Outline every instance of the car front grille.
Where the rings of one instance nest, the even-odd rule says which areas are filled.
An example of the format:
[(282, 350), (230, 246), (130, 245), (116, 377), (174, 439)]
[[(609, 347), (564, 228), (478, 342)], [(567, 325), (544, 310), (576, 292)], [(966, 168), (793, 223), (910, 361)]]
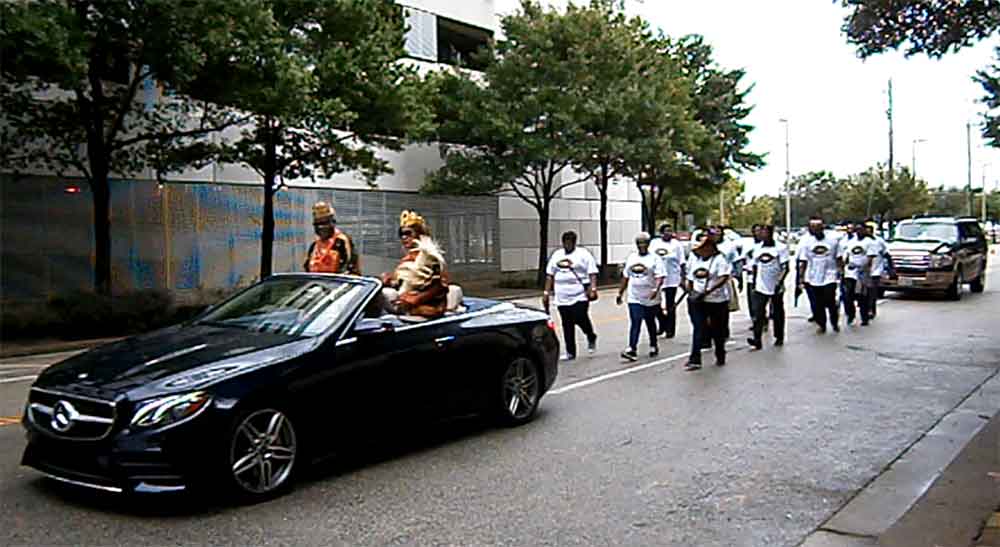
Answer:
[(28, 417), (34, 425), (48, 434), (61, 438), (79, 440), (98, 440), (107, 436), (113, 428), (116, 416), (115, 403), (99, 399), (70, 394), (38, 388), (33, 388), (29, 394)]
[(895, 268), (903, 270), (917, 270), (921, 271), (930, 269), (930, 254), (924, 251), (897, 251), (891, 253), (891, 255)]

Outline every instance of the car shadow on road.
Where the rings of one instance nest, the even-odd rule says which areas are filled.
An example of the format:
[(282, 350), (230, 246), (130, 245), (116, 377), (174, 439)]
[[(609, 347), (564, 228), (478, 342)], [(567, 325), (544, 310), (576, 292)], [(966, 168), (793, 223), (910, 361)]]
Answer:
[[(298, 475), (295, 489), (302, 491), (328, 481), (335, 481), (356, 472), (385, 463), (412, 457), (492, 432), (515, 431), (497, 425), (495, 421), (481, 416), (466, 416), (445, 421), (414, 425), (385, 432), (380, 441), (362, 444), (348, 452), (344, 452), (320, 461), (308, 462)], [(41, 477), (29, 483), (36, 493), (54, 506), (61, 505), (73, 509), (80, 509), (112, 515), (149, 519), (202, 519), (220, 515), (247, 506), (236, 500), (223, 498), (210, 488), (188, 492), (149, 494), (112, 494), (61, 483), (51, 479)], [(545, 420), (544, 407), (540, 407), (532, 423), (525, 425), (526, 429)], [(281, 496), (257, 504), (279, 503)], [(294, 498), (294, 490), (286, 497)]]

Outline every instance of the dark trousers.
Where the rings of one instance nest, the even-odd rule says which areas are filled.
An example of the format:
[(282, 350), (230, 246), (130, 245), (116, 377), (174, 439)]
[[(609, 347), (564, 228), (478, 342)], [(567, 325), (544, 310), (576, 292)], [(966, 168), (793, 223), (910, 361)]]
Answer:
[(651, 348), (657, 347), (656, 326), (656, 321), (658, 305), (649, 306), (633, 303), (628, 304), (630, 322), (629, 339), (629, 348), (635, 350), (638, 343), (642, 323), (646, 324)]
[(705, 341), (709, 339), (715, 344), (715, 353), (717, 361), (725, 364), (726, 356), (725, 346), (727, 339), (729, 316), (729, 302), (714, 303), (700, 302), (692, 302), (688, 301), (688, 309), (693, 328), (692, 347), (689, 363), (701, 364), (701, 351), (705, 345)]
[(839, 321), (839, 313), (837, 299), (837, 283), (832, 283), (827, 285), (819, 286), (806, 285), (806, 290), (810, 303), (813, 316), (816, 323), (821, 329), (826, 329), (828, 316), (831, 324), (836, 325)]
[(869, 303), (870, 317), (875, 318), (877, 314), (877, 302), (880, 297), (882, 297), (881, 280), (881, 276), (873, 276), (872, 279), (871, 289), (869, 292)]
[[(675, 303), (677, 291), (677, 287), (669, 287), (664, 289), (663, 288), (664, 300), (663, 306), (657, 310), (657, 317), (659, 325), (659, 333), (664, 334), (668, 337), (673, 337), (676, 332), (676, 308)], [(666, 312), (664, 313), (663, 307), (666, 307)]]
[(845, 314), (848, 322), (853, 322), (856, 316), (857, 307), (860, 309), (860, 317), (862, 323), (867, 323), (870, 317), (871, 290), (864, 290), (861, 281), (854, 279), (848, 278), (844, 280), (844, 294), (843, 301)]
[(566, 353), (571, 356), (576, 356), (576, 341), (575, 328), (579, 327), (590, 340), (595, 337), (594, 329), (589, 314), (589, 302), (583, 301), (567, 306), (560, 306), (557, 308), (561, 317)]
[(774, 322), (774, 328), (773, 335), (776, 341), (783, 341), (785, 330), (784, 292), (779, 292), (774, 295), (768, 295), (755, 291), (752, 294), (751, 311), (753, 319), (753, 326), (754, 340), (759, 342), (762, 337), (764, 329), (768, 321), (768, 307), (770, 304), (770, 317)]

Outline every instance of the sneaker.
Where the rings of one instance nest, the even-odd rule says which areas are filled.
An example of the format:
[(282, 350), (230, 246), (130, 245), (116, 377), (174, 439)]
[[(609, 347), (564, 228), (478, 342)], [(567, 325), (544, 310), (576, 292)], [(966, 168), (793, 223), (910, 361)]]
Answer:
[(667, 332), (664, 336), (665, 339), (672, 339), (676, 337), (675, 333)]
[(575, 360), (576, 356), (567, 353), (563, 353), (560, 357), (561, 362), (562, 361), (570, 361)]
[(658, 347), (652, 347), (649, 353), (649, 357), (654, 358), (658, 356), (659, 355), (659, 351)]
[(701, 363), (695, 363), (687, 362), (684, 367), (685, 371), (693, 371), (700, 370), (702, 367)]
[(821, 335), (826, 334), (827, 330), (826, 327), (818, 327), (816, 331), (816, 334)]
[(840, 328), (839, 323), (833, 323), (832, 326), (833, 331), (837, 333), (841, 332), (840, 331)]
[(620, 354), (621, 358), (627, 361), (634, 362), (638, 360), (637, 354), (634, 349), (626, 349)]
[(869, 321), (862, 321), (861, 324), (862, 328), (863, 327), (869, 326)]
[(747, 342), (751, 347), (753, 351), (761, 350), (763, 346), (762, 342), (753, 338), (747, 338)]
[(784, 344), (784, 343), (783, 339), (776, 339), (774, 342), (774, 346), (779, 347), (783, 346)]
[(722, 367), (726, 366), (726, 361), (722, 360), (717, 360), (714, 364), (718, 367)]
[(594, 337), (588, 339), (588, 353), (593, 355), (596, 351), (597, 347), (597, 335), (592, 336)]

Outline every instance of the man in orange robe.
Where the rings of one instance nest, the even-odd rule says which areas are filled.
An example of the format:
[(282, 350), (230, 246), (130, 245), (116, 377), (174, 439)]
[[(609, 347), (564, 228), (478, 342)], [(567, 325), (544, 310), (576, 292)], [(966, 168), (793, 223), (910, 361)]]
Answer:
[(353, 244), (349, 236), (336, 227), (335, 211), (328, 203), (320, 201), (313, 206), (313, 224), (317, 239), (310, 245), (304, 265), (304, 270), (313, 273), (327, 273), (357, 275), (361, 275), (358, 258), (354, 251)]

